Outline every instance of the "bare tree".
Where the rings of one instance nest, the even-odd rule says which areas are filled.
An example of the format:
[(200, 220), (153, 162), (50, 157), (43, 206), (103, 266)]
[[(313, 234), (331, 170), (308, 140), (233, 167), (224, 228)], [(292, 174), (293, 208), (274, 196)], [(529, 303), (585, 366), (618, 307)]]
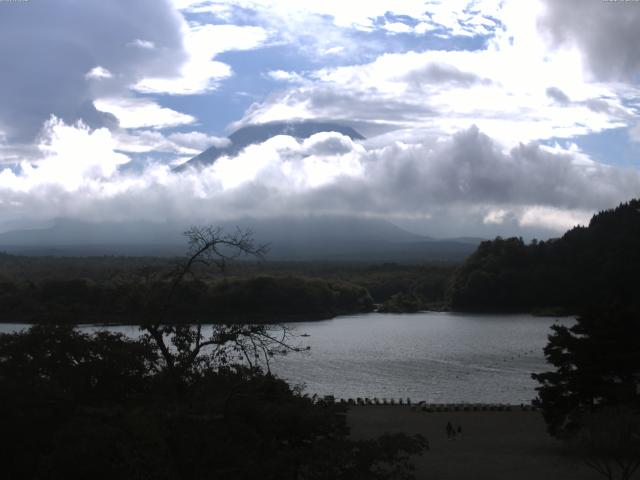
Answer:
[(269, 370), (271, 358), (276, 355), (304, 350), (295, 340), (293, 333), (286, 325), (262, 324), (233, 324), (211, 323), (205, 327), (199, 319), (194, 323), (183, 323), (167, 317), (179, 286), (188, 280), (196, 277), (200, 268), (225, 272), (230, 262), (242, 257), (253, 257), (262, 260), (267, 251), (267, 245), (256, 245), (251, 230), (237, 229), (232, 233), (227, 233), (220, 227), (205, 226), (191, 228), (185, 232), (189, 246), (187, 256), (177, 264), (166, 280), (169, 284), (168, 289), (162, 289), (162, 298), (151, 294), (152, 301), (161, 303), (160, 308), (150, 308), (150, 316), (144, 319), (141, 328), (147, 341), (153, 342), (160, 352), (163, 363), (162, 367), (177, 381), (182, 382), (206, 369), (216, 368), (234, 363), (243, 362), (251, 367), (264, 366)]

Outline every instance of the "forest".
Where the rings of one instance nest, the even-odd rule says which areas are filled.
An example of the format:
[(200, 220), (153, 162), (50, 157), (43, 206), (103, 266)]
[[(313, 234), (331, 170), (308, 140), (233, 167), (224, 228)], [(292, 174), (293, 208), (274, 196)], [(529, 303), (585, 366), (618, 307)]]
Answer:
[[(594, 215), (588, 226), (576, 226), (559, 238), (526, 243), (522, 238), (500, 238), (483, 242), (463, 264), (439, 263), (416, 264), (339, 262), (270, 262), (267, 254), (264, 259), (244, 258), (227, 265), (223, 271), (194, 267), (196, 275), (180, 283), (167, 314), (172, 322), (261, 322), (325, 319), (338, 315), (368, 312), (413, 312), (423, 310), (441, 310), (491, 312), (524, 312), (547, 315), (569, 315), (605, 300), (638, 307), (637, 292), (640, 286), (635, 266), (640, 265), (640, 200), (633, 200)], [(0, 318), (5, 322), (52, 323), (135, 323), (140, 312), (169, 289), (171, 273), (182, 258), (152, 257), (37, 257), (0, 254)]]
[[(173, 322), (197, 321), (254, 322), (315, 320), (331, 318), (337, 315), (370, 312), (379, 304), (382, 311), (408, 311), (407, 306), (398, 305), (398, 298), (412, 298), (414, 309), (443, 308), (447, 286), (456, 264), (431, 264), (419, 265), (315, 262), (270, 262), (267, 255), (266, 260), (245, 259), (230, 263), (223, 272), (195, 267), (197, 276), (184, 281), (176, 291), (167, 316)], [(161, 298), (170, 286), (169, 277), (181, 258), (145, 257), (41, 257), (0, 254), (0, 321), (36, 323), (136, 323), (139, 315), (154, 299)]]
[(636, 310), (640, 304), (638, 266), (640, 262), (640, 200), (634, 199), (613, 209), (600, 212), (593, 216), (588, 226), (578, 226), (565, 233), (561, 238), (527, 243), (521, 238), (503, 238), (482, 242), (478, 248), (454, 274), (448, 294), (448, 303), (453, 310), (466, 311), (510, 311), (555, 314), (576, 314), (589, 307), (605, 302), (619, 303)]

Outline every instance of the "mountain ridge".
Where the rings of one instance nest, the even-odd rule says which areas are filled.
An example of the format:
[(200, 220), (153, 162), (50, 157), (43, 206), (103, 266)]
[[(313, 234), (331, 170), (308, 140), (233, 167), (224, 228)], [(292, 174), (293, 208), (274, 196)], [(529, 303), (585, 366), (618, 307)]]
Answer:
[[(478, 243), (444, 239), (440, 240), (406, 231), (386, 220), (343, 216), (310, 216), (306, 217), (282, 217), (263, 219), (241, 218), (216, 223), (228, 231), (233, 231), (236, 227), (249, 228), (253, 231), (256, 242), (270, 244), (270, 252), (267, 258), (277, 260), (333, 260), (400, 261), (413, 262), (425, 260), (450, 261), (461, 261), (474, 250)], [(95, 223), (59, 219), (47, 228), (11, 231), (0, 234), (0, 249), (11, 253), (59, 255), (76, 255), (80, 252), (92, 255), (179, 255), (184, 253), (187, 247), (186, 240), (182, 234), (190, 225), (185, 222), (153, 223), (149, 222)]]

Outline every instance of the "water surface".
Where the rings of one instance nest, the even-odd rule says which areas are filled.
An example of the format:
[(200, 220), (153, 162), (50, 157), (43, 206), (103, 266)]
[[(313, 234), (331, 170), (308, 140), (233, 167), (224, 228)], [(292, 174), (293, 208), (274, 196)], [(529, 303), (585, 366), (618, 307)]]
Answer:
[[(305, 385), (305, 390), (311, 394), (334, 395), (338, 398), (372, 397), (385, 398), (409, 397), (414, 401), (423, 400), (436, 403), (455, 402), (527, 403), (535, 397), (535, 383), (530, 377), (530, 373), (548, 370), (542, 350), (546, 342), (550, 326), (555, 322), (570, 324), (575, 320), (535, 317), (528, 315), (486, 315), (426, 312), (414, 314), (383, 314), (375, 313), (338, 317), (331, 320), (289, 324), (300, 334), (310, 335), (299, 340), (311, 347), (310, 352), (290, 355), (273, 361), (271, 370), (292, 383)], [(135, 337), (138, 333), (138, 327), (108, 327)], [(14, 331), (26, 326), (15, 324), (0, 325), (0, 331)]]

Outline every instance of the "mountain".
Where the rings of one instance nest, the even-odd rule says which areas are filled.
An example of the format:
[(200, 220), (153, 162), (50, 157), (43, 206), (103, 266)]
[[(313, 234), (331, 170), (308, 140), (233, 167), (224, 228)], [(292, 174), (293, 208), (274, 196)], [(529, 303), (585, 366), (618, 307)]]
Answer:
[(572, 228), (560, 238), (547, 241), (534, 241), (526, 245), (521, 238), (496, 239), (491, 241), (482, 242), (455, 275), (450, 292), (450, 301), (453, 308), (459, 310), (498, 310), (578, 313), (594, 304), (605, 305), (612, 303), (634, 308), (640, 312), (640, 278), (638, 274), (640, 263), (640, 200), (635, 199), (593, 216), (588, 226)]
[(225, 147), (211, 147), (190, 160), (176, 167), (174, 171), (181, 171), (189, 167), (200, 167), (214, 163), (216, 159), (222, 156), (231, 156), (236, 155), (249, 145), (261, 143), (277, 135), (288, 135), (300, 139), (305, 139), (321, 132), (336, 132), (349, 137), (353, 140), (361, 140), (365, 138), (351, 127), (327, 122), (303, 121), (305, 122), (273, 122), (256, 125), (250, 125), (240, 128), (228, 137), (230, 144)]
[[(478, 245), (467, 241), (438, 240), (408, 232), (387, 221), (377, 219), (334, 216), (311, 216), (297, 218), (239, 219), (217, 223), (230, 232), (237, 227), (252, 228), (256, 242), (269, 244), (268, 260), (314, 260), (418, 263), (424, 261), (463, 261)], [(186, 239), (180, 234), (190, 225), (174, 223), (129, 222), (119, 223), (92, 223), (59, 219), (47, 228), (27, 230), (16, 230), (0, 234), (0, 251), (23, 254), (50, 255), (182, 255), (186, 248)]]

